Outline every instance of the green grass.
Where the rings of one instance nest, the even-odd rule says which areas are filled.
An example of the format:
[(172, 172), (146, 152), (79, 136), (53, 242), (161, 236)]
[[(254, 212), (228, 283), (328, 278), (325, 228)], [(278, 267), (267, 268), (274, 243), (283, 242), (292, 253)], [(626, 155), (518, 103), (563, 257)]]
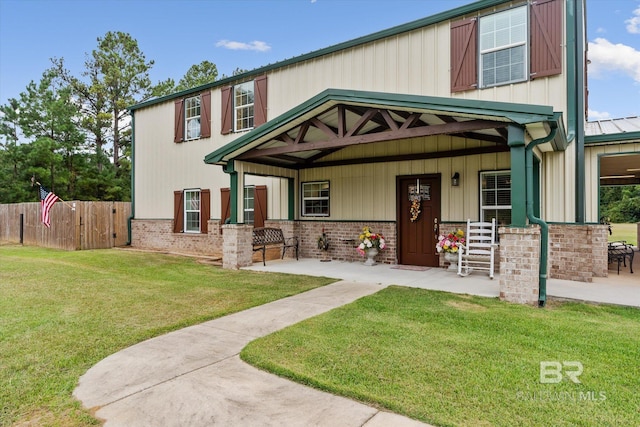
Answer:
[(21, 246), (0, 246), (0, 425), (83, 426), (100, 424), (71, 397), (80, 376), (101, 359), (121, 349), (154, 336), (328, 284), (332, 279), (226, 270), (198, 263), (191, 258), (121, 250), (105, 250), (68, 252)]
[(625, 224), (612, 224), (612, 234), (608, 236), (608, 241), (619, 241), (623, 240), (630, 244), (634, 245), (638, 245), (637, 236), (637, 224), (633, 223), (627, 223)]
[[(249, 344), (240, 355), (245, 361), (291, 379), (440, 426), (537, 426), (542, 425), (571, 426), (640, 425), (640, 309), (550, 301), (546, 309), (505, 303), (492, 299), (397, 287), (391, 287), (330, 312), (295, 325)], [(540, 361), (579, 361), (585, 367), (578, 385), (566, 379), (556, 384), (543, 384), (540, 380)]]

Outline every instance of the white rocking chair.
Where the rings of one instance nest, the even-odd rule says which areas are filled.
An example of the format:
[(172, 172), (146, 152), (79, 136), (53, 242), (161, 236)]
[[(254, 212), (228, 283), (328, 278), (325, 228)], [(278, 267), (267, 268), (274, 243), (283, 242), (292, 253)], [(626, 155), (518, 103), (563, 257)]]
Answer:
[(469, 275), (472, 271), (477, 270), (488, 271), (490, 279), (494, 279), (494, 268), (495, 248), (498, 246), (496, 242), (496, 227), (495, 218), (490, 222), (475, 222), (467, 221), (467, 228), (465, 238), (465, 244), (461, 245), (458, 254), (458, 275), (463, 277)]

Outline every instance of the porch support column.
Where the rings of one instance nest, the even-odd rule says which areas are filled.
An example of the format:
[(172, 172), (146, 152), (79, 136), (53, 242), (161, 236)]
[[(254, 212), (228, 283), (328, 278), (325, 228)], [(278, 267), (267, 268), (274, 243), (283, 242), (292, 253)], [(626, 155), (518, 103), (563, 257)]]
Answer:
[(238, 175), (234, 167), (234, 162), (235, 161), (231, 160), (224, 166), (223, 171), (228, 174), (229, 174), (230, 178), (230, 215), (229, 222), (232, 224), (237, 224), (237, 216), (238, 206), (237, 202), (238, 186)]
[(537, 306), (539, 294), (540, 237), (540, 230), (538, 226), (520, 228), (512, 227), (499, 227), (500, 241), (500, 299), (509, 302)]
[(295, 179), (291, 178), (287, 178), (288, 188), (288, 220), (292, 222), (295, 218), (295, 204), (296, 194)]
[(526, 208), (526, 176), (525, 147), (524, 130), (522, 127), (514, 125), (508, 125), (508, 144), (510, 148), (511, 174), (511, 195), (512, 213), (511, 226), (516, 227), (524, 227), (527, 225)]
[(242, 224), (226, 224), (222, 226), (223, 234), (223, 268), (237, 270), (243, 267), (252, 265), (252, 236), (253, 226)]

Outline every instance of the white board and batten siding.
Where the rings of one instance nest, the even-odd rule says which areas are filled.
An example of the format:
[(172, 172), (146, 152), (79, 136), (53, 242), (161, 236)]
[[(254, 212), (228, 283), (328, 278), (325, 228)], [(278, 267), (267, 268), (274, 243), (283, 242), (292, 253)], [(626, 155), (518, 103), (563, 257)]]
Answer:
[(269, 103), (269, 119), (282, 114), (328, 88), (357, 90), (492, 101), (553, 106), (555, 111), (566, 111), (566, 79), (563, 74), (509, 85), (454, 93), (450, 93), (450, 54), (449, 50), (450, 22), (441, 23), (334, 53), (271, 71), (268, 79)]
[[(369, 220), (396, 221), (396, 206), (392, 203), (380, 203), (381, 200), (396, 200), (396, 177), (406, 175), (441, 174), (441, 201), (442, 217), (451, 220), (462, 220), (469, 217), (477, 217), (479, 209), (479, 171), (509, 169), (510, 159), (509, 153), (494, 153), (454, 158), (444, 158), (356, 165), (300, 170), (300, 182), (323, 181), (330, 180), (331, 218), (339, 220), (357, 220), (363, 218)], [(437, 139), (437, 144), (441, 149), (443, 145), (453, 148), (470, 147), (477, 145), (476, 141), (442, 135), (437, 137), (431, 137), (431, 143), (425, 138), (415, 139), (417, 144), (433, 144), (433, 139)], [(373, 144), (380, 150), (387, 146), (390, 153), (396, 154), (395, 142)], [(451, 176), (456, 172), (460, 173), (460, 187), (451, 187)]]
[[(500, 87), (451, 93), (450, 36), (450, 20), (436, 24), (270, 70), (267, 77), (268, 106), (267, 121), (283, 114), (325, 90), (330, 88), (518, 103), (525, 104), (552, 105), (555, 111), (566, 111), (566, 79), (563, 74)], [(229, 176), (218, 166), (204, 164), (203, 160), (206, 155), (238, 138), (244, 133), (221, 134), (221, 87), (211, 88), (211, 137), (175, 144), (173, 140), (174, 106), (173, 100), (135, 110), (135, 189), (136, 217), (144, 219), (168, 219), (173, 217), (173, 191), (188, 188), (209, 188), (211, 192), (211, 216), (216, 218), (220, 209), (219, 188), (229, 186)], [(371, 212), (372, 219), (391, 220), (395, 219), (395, 206), (376, 207), (364, 197), (384, 190), (387, 197), (395, 194), (395, 176), (425, 173), (440, 173), (442, 177), (442, 215), (446, 218), (462, 219), (476, 216), (478, 208), (478, 170), (509, 169), (509, 153), (449, 159), (422, 160), (300, 171), (297, 183), (311, 180), (328, 179), (332, 182), (332, 216), (341, 219), (360, 218), (364, 209)], [(269, 185), (269, 218), (286, 218), (287, 186), (285, 180), (247, 177), (246, 182)], [(454, 146), (472, 146), (478, 142), (442, 136), (416, 142), (431, 146), (435, 140), (439, 150)], [(553, 200), (564, 201), (571, 185), (567, 181), (563, 187), (544, 187), (544, 195)], [(346, 150), (367, 150), (402, 152), (402, 141)], [(563, 176), (569, 159), (552, 158), (552, 164), (544, 166)], [(449, 188), (452, 172), (461, 173), (461, 187)], [(296, 210), (299, 210), (299, 195), (296, 193)], [(245, 163), (246, 173), (252, 173), (250, 166)]]
[[(220, 166), (204, 164), (204, 156), (230, 142), (239, 135), (220, 135), (220, 117), (213, 115), (212, 126), (212, 137), (177, 143), (173, 142), (174, 124), (174, 102), (166, 102), (135, 111), (136, 132), (134, 161), (136, 171), (144, 171), (144, 173), (135, 173), (135, 189), (136, 219), (171, 219), (173, 215), (173, 191), (194, 188), (211, 189), (211, 218), (219, 218), (221, 209), (219, 188), (229, 187), (230, 179)], [(282, 192), (280, 180), (262, 177), (249, 177), (246, 185), (269, 185), (268, 198), (273, 202), (268, 204), (268, 214), (270, 218), (281, 218), (283, 214), (281, 203), (273, 203)], [(212, 98), (213, 112), (219, 111), (220, 96), (218, 91), (214, 90)]]

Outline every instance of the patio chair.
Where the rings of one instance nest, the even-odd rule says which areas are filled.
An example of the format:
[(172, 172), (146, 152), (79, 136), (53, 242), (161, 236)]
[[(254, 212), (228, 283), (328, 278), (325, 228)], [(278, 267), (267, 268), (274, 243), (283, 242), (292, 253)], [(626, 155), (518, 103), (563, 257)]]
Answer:
[(495, 250), (497, 246), (496, 239), (496, 224), (494, 219), (490, 222), (473, 222), (468, 218), (465, 239), (465, 243), (461, 245), (458, 254), (458, 275), (463, 277), (468, 275), (475, 270), (488, 271), (490, 279), (494, 279), (494, 270)]

